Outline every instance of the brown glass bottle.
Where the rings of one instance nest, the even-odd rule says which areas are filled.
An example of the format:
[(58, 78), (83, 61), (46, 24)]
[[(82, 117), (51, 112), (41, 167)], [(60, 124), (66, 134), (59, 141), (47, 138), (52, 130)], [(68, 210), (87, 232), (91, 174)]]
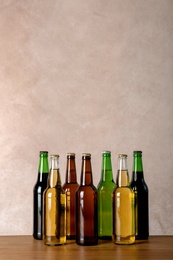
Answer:
[(67, 239), (75, 239), (76, 235), (76, 202), (75, 198), (76, 191), (79, 186), (79, 185), (77, 182), (76, 168), (75, 157), (75, 153), (68, 153), (67, 156), (66, 175), (65, 184), (64, 182), (63, 188), (66, 193), (66, 235)]
[(81, 182), (79, 187), (76, 192), (76, 243), (79, 245), (94, 245), (98, 244), (98, 236), (97, 219), (98, 219), (97, 215), (98, 199), (97, 190), (95, 186), (93, 184), (92, 174), (91, 161), (91, 154), (85, 153), (82, 156)]

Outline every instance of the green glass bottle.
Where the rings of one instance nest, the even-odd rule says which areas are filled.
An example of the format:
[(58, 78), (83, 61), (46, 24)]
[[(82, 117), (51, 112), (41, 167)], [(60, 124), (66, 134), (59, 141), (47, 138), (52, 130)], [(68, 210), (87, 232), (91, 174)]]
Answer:
[(111, 152), (109, 151), (103, 151), (102, 154), (102, 164), (101, 179), (97, 187), (98, 195), (98, 238), (101, 239), (112, 239), (112, 194), (113, 190), (117, 187), (113, 179), (112, 165), (111, 160)]
[(33, 238), (41, 240), (42, 238), (42, 215), (43, 193), (44, 191), (47, 187), (47, 183), (49, 171), (48, 156), (48, 152), (46, 151), (40, 151), (39, 158), (38, 176), (37, 181), (34, 187), (33, 192)]
[(113, 237), (113, 242), (117, 244), (133, 244), (135, 241), (135, 228), (134, 207), (134, 193), (130, 186), (128, 170), (127, 165), (127, 155), (123, 154), (119, 154), (118, 159), (119, 163), (117, 177), (117, 186), (115, 190), (113, 192), (113, 234), (112, 239)]
[(144, 179), (143, 169), (142, 156), (142, 151), (134, 151), (133, 154), (134, 159), (133, 160), (132, 178), (131, 183), (131, 187), (134, 191), (135, 195), (135, 233), (136, 239), (148, 239), (149, 235), (149, 191), (146, 183)]
[(43, 204), (44, 202), (43, 211), (43, 238), (44, 244), (52, 246), (65, 244), (66, 240), (66, 196), (65, 192), (61, 186), (61, 182), (59, 166), (59, 155), (51, 155), (50, 160), (51, 158), (51, 165), (48, 182), (48, 186), (43, 195)]

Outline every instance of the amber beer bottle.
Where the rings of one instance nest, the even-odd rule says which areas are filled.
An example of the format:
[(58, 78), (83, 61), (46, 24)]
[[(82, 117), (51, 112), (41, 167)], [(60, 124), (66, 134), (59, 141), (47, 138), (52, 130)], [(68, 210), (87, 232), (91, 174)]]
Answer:
[(133, 160), (132, 178), (131, 183), (131, 187), (134, 191), (135, 195), (135, 233), (136, 239), (148, 239), (149, 235), (149, 208), (148, 204), (149, 204), (148, 200), (149, 200), (148, 196), (149, 193), (147, 185), (144, 179), (143, 167), (142, 158), (142, 151), (134, 151), (133, 154), (134, 159)]
[(135, 241), (135, 229), (134, 208), (134, 193), (130, 186), (128, 170), (127, 165), (127, 155), (123, 154), (119, 154), (118, 158), (119, 162), (117, 177), (117, 186), (113, 193), (113, 234), (112, 239), (113, 237), (113, 242), (117, 244), (133, 244)]
[(112, 239), (112, 193), (116, 186), (116, 185), (113, 179), (112, 165), (111, 160), (111, 152), (109, 151), (103, 151), (102, 154), (102, 162), (101, 179), (99, 183), (97, 188), (98, 192), (98, 238), (101, 239)]
[(97, 219), (97, 205), (98, 201), (97, 190), (93, 184), (92, 172), (91, 161), (91, 154), (87, 153), (83, 153), (82, 158), (81, 180), (80, 185), (76, 192), (76, 243), (79, 245), (96, 245), (98, 242)]
[(43, 193), (44, 191), (47, 187), (47, 181), (49, 172), (48, 157), (48, 152), (46, 151), (40, 151), (39, 158), (38, 176), (37, 181), (34, 187), (33, 192), (33, 238), (41, 240), (42, 238), (42, 209)]
[(65, 192), (61, 186), (60, 172), (59, 167), (59, 155), (51, 155), (50, 157), (51, 163), (50, 174), (49, 172), (48, 186), (43, 195), (43, 201), (44, 205), (43, 210), (43, 238), (44, 244), (52, 246), (65, 244), (66, 240), (66, 196)]
[(68, 153), (67, 156), (66, 172), (66, 176), (65, 183), (64, 182), (63, 188), (66, 193), (66, 238), (69, 239), (75, 239), (76, 235), (76, 196), (75, 198), (76, 191), (79, 186), (79, 185), (77, 182), (76, 168), (75, 157), (75, 153)]

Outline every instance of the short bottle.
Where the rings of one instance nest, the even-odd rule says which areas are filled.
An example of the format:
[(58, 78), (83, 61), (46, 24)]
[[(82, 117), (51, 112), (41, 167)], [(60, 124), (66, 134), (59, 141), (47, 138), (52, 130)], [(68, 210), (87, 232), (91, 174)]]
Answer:
[(42, 210), (43, 198), (43, 194), (44, 190), (47, 188), (47, 183), (49, 171), (48, 156), (48, 152), (46, 151), (40, 151), (39, 157), (38, 176), (37, 181), (34, 187), (33, 192), (33, 238), (41, 240), (42, 238), (42, 214), (43, 208)]
[(102, 154), (102, 162), (101, 179), (97, 187), (98, 195), (98, 238), (101, 239), (112, 239), (112, 193), (113, 191), (116, 187), (116, 185), (113, 178), (112, 166), (111, 159), (111, 152), (109, 151), (103, 151)]
[(119, 154), (118, 159), (118, 165), (117, 182), (117, 186), (113, 193), (113, 233), (112, 238), (114, 243), (119, 244), (133, 244), (135, 241), (135, 229), (134, 208), (134, 193), (130, 186), (128, 170), (127, 165), (127, 155), (123, 154)]
[(68, 153), (67, 155), (66, 174), (65, 182), (63, 186), (63, 188), (66, 193), (66, 238), (69, 239), (75, 239), (76, 237), (76, 196), (76, 191), (79, 186), (79, 185), (77, 182), (76, 166), (75, 159), (75, 153)]
[(51, 164), (50, 171), (48, 181), (48, 186), (43, 195), (44, 210), (43, 213), (43, 238), (44, 244), (52, 246), (61, 245), (65, 243), (66, 241), (66, 196), (65, 192), (61, 186), (61, 182), (59, 166), (59, 155), (52, 155), (50, 156)]
[(83, 153), (82, 158), (81, 180), (80, 185), (76, 192), (76, 243), (79, 245), (86, 245), (86, 246), (99, 244), (98, 243), (98, 239), (97, 218), (97, 209), (98, 199), (97, 190), (95, 186), (93, 184), (92, 169), (91, 164), (91, 154), (87, 153)]
[(135, 236), (137, 240), (139, 240), (148, 239), (149, 235), (149, 191), (146, 183), (144, 179), (143, 167), (142, 158), (142, 151), (134, 151), (133, 154), (133, 166), (132, 173), (131, 188), (133, 189), (135, 196)]

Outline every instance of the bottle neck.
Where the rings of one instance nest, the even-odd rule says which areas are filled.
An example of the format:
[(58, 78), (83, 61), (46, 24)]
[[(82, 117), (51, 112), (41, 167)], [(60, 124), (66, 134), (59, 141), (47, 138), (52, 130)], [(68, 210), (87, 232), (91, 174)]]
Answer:
[(117, 186), (120, 187), (126, 187), (130, 186), (129, 176), (128, 172), (127, 161), (127, 156), (125, 155), (119, 155), (118, 162), (118, 166), (117, 181)]
[(143, 179), (143, 169), (142, 156), (142, 152), (138, 151), (136, 152), (134, 152), (133, 165), (132, 170), (133, 174), (132, 177), (133, 175), (133, 180), (142, 179)]
[(68, 155), (67, 158), (66, 173), (66, 183), (76, 183), (77, 181), (76, 171), (75, 156), (73, 155)]
[(38, 179), (41, 183), (46, 177), (47, 180), (47, 176), (49, 172), (48, 156), (48, 152), (40, 152), (39, 166), (38, 169)]
[(92, 185), (93, 183), (92, 175), (91, 160), (90, 155), (83, 155), (82, 158), (82, 162), (81, 177), (81, 185), (83, 186), (88, 185)]
[(111, 153), (109, 152), (103, 152), (102, 157), (102, 166), (101, 181), (113, 181), (112, 165), (111, 160)]
[(61, 186), (60, 170), (59, 169), (59, 156), (57, 155), (52, 155), (51, 158), (51, 165), (50, 170), (48, 183), (50, 188), (53, 188), (57, 186)]

